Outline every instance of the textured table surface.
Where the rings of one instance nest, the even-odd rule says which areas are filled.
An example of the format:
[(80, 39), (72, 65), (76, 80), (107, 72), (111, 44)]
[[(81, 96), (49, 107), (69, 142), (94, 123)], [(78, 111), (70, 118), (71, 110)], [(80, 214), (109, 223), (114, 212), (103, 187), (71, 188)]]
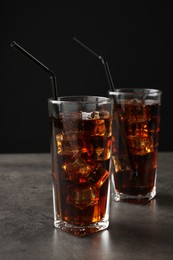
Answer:
[(108, 230), (102, 231), (85, 238), (78, 238), (56, 229), (53, 225), (53, 217), (52, 198), (50, 154), (0, 154), (0, 259), (6, 260), (7, 259), (56, 259), (60, 260), (69, 259), (96, 259), (116, 259), (120, 260), (137, 259), (143, 260), (152, 259), (173, 259), (173, 152), (158, 153), (159, 154), (159, 162), (157, 184), (157, 194), (156, 198), (146, 205), (135, 205), (122, 202), (117, 202), (111, 201), (110, 225)]

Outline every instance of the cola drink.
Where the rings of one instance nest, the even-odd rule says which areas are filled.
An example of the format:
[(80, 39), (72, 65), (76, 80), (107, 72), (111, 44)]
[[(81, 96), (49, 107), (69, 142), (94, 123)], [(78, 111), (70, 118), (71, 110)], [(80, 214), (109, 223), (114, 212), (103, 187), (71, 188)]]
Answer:
[(76, 116), (76, 121), (73, 116), (73, 120), (70, 119), (72, 115), (66, 116), (59, 119), (54, 119), (53, 130), (54, 135), (53, 140), (55, 140), (54, 146), (57, 151), (53, 174), (55, 202), (56, 201), (57, 214), (66, 222), (77, 225), (85, 225), (97, 222), (103, 219), (106, 213), (106, 207), (108, 187), (109, 168), (111, 141), (111, 122), (110, 118), (93, 119), (81, 119)]
[(112, 179), (116, 195), (115, 196), (115, 201), (123, 200), (137, 202), (141, 203), (153, 198), (156, 194), (157, 161), (159, 140), (160, 124), (160, 102), (152, 98), (149, 99), (138, 97), (133, 98), (132, 96), (124, 98), (120, 97), (115, 104), (115, 118), (113, 124), (113, 135), (112, 152), (113, 174)]
[(52, 128), (52, 152), (52, 167), (53, 189), (54, 221), (54, 226), (78, 236), (84, 236), (107, 228), (109, 224), (110, 179), (110, 165), (112, 134), (112, 125), (113, 103), (109, 98), (93, 97), (67, 97), (68, 101), (64, 100), (57, 102), (52, 101), (50, 104), (50, 113)]

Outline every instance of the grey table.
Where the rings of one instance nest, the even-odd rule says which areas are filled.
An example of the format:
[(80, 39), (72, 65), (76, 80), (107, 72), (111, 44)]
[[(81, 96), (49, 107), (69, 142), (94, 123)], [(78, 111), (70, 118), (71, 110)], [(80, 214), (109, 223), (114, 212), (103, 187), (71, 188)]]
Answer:
[(110, 226), (107, 230), (99, 232), (86, 238), (79, 238), (68, 234), (54, 228), (53, 223), (52, 194), (50, 164), (50, 154), (28, 154), (0, 155), (0, 259), (49, 259), (95, 259), (116, 259), (120, 260), (137, 259), (173, 259), (173, 153), (159, 153), (159, 161), (157, 187), (157, 197), (146, 205), (134, 205), (122, 202), (111, 202)]

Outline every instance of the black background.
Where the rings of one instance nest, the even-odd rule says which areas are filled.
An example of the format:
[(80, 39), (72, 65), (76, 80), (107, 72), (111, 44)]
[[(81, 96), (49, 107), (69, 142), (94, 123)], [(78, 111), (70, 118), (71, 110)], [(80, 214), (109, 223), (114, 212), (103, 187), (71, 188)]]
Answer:
[(10, 47), (10, 42), (15, 40), (21, 45), (55, 72), (57, 76), (59, 96), (68, 95), (107, 95), (108, 85), (103, 66), (100, 61), (78, 45), (72, 40), (73, 36), (85, 43), (94, 50), (107, 58), (115, 86), (120, 87), (134, 87), (157, 88), (163, 90), (161, 112), (161, 118), (160, 151), (173, 151), (173, 144), (172, 135), (173, 131), (172, 114), (173, 101), (172, 94), (173, 45), (172, 11), (169, 1), (114, 1), (113, 7), (108, 0), (98, 4), (94, 1), (77, 3), (73, 1), (65, 2), (58, 1), (1, 1), (1, 69), (0, 106), (1, 116), (0, 137), (1, 141), (0, 153), (49, 152), (50, 136), (50, 128), (47, 107), (47, 99), (52, 96), (51, 81), (47, 75), (23, 56)]

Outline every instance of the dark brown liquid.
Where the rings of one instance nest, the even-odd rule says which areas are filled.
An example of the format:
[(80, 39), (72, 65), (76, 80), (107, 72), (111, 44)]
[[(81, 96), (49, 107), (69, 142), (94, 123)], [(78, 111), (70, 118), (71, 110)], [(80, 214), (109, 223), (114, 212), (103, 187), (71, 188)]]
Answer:
[(153, 190), (155, 183), (155, 179), (157, 164), (157, 155), (158, 147), (159, 129), (160, 121), (159, 112), (160, 108), (159, 104), (149, 104), (145, 105), (139, 101), (135, 101), (119, 104), (116, 108), (116, 112), (118, 109), (120, 116), (120, 123), (117, 118), (114, 121), (113, 146), (113, 154), (112, 154), (114, 169), (114, 179), (116, 190), (120, 193), (135, 196), (140, 195), (144, 196)]
[(109, 166), (111, 142), (111, 119), (89, 119), (83, 120), (76, 117), (76, 120), (71, 120), (70, 116), (66, 118), (54, 119), (53, 130), (53, 140), (55, 141), (53, 147), (53, 180), (57, 214), (59, 218), (69, 223), (82, 226), (100, 221), (105, 217), (107, 206), (108, 181), (109, 173)]

